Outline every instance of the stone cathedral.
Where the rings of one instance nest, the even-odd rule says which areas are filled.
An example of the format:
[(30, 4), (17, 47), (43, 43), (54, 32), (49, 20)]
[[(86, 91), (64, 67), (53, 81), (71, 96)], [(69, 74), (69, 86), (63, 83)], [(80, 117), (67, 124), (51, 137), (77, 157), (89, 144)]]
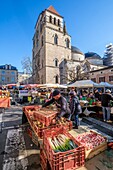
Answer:
[(68, 83), (67, 80), (68, 74), (69, 69), (71, 69), (75, 67), (81, 63), (82, 62), (84, 62), (85, 56), (78, 48), (71, 46), (71, 36), (67, 33), (66, 26), (66, 25), (62, 16), (55, 10), (53, 6), (50, 6), (50, 7), (41, 12), (39, 16), (38, 17), (35, 27), (35, 31), (33, 39), (32, 59), (33, 77), (33, 83), (43, 84), (48, 83), (56, 83), (63, 84)]

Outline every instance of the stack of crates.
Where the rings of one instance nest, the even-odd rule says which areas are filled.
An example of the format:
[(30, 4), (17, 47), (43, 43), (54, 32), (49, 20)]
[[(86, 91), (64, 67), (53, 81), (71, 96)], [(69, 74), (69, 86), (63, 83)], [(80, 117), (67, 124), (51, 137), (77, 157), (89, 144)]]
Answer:
[[(44, 131), (44, 136), (43, 141), (44, 149), (46, 152), (46, 158), (48, 159), (51, 169), (52, 170), (73, 170), (82, 166), (84, 166), (85, 162), (85, 150), (84, 146), (80, 145), (75, 139), (65, 128), (61, 127), (55, 127), (57, 128), (48, 129)], [(74, 149), (69, 150), (64, 152), (54, 152), (54, 151), (51, 146), (48, 140), (48, 138), (51, 138), (58, 135), (59, 134), (63, 134), (70, 138), (78, 147)]]
[[(46, 108), (42, 108), (40, 111), (40, 106), (26, 106), (22, 108), (24, 109), (23, 110), (30, 124), (38, 137), (43, 138), (43, 131), (47, 129), (48, 128), (56, 127), (65, 126), (65, 127), (67, 130), (71, 130), (72, 128), (72, 121), (67, 120), (65, 123), (66, 124), (59, 124), (51, 125), (52, 120), (55, 118), (56, 118), (57, 114), (57, 112), (53, 110)], [(41, 122), (42, 124), (43, 122), (44, 127), (40, 127), (37, 125), (37, 121)]]
[(43, 138), (43, 134), (46, 129), (52, 129), (50, 128), (60, 127), (64, 126), (68, 131), (72, 129), (72, 121), (67, 120), (65, 124), (61, 125), (61, 124), (52, 125), (47, 127), (41, 128), (38, 127), (34, 121), (33, 126), (33, 128), (35, 131), (38, 137)]

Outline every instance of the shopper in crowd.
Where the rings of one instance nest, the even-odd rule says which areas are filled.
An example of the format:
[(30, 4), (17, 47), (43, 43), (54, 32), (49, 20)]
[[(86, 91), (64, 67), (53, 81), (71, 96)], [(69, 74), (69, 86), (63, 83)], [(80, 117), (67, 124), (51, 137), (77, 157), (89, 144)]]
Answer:
[(70, 116), (70, 111), (69, 106), (67, 101), (61, 94), (59, 90), (54, 90), (52, 94), (52, 99), (51, 99), (42, 105), (42, 107), (44, 107), (49, 106), (49, 105), (54, 103), (56, 106), (58, 110), (58, 118), (64, 117), (69, 118)]
[(79, 115), (82, 111), (79, 100), (76, 94), (76, 92), (72, 91), (68, 94), (70, 95), (70, 107), (71, 113), (70, 120), (74, 121), (73, 124), (74, 124), (74, 128), (77, 129), (78, 129), (79, 123)]
[(110, 116), (111, 110), (110, 105), (110, 101), (113, 100), (113, 95), (112, 97), (111, 92), (108, 88), (105, 93), (102, 94), (101, 99), (103, 114), (103, 120), (109, 122), (110, 120)]
[(94, 92), (95, 100), (97, 101), (101, 101), (101, 99), (102, 91), (98, 91), (98, 89), (95, 89)]

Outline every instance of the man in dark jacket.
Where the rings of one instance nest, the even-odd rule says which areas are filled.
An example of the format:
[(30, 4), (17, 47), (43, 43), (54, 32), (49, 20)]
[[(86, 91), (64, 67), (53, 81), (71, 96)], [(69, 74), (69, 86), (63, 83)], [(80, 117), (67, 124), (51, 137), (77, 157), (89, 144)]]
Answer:
[(64, 117), (68, 118), (70, 115), (70, 110), (67, 102), (65, 98), (61, 95), (60, 91), (56, 90), (54, 90), (52, 95), (52, 99), (51, 99), (42, 105), (42, 107), (44, 107), (48, 106), (53, 103), (56, 104), (56, 105), (58, 109), (58, 113), (59, 111), (58, 115), (59, 119), (60, 117)]
[(71, 96), (70, 101), (70, 106), (71, 114), (71, 118), (69, 119), (74, 120), (74, 128), (77, 129), (78, 129), (79, 123), (79, 115), (82, 111), (80, 103), (78, 97), (76, 96), (76, 92), (72, 91), (68, 94)]
[(101, 97), (102, 108), (103, 112), (103, 120), (109, 122), (110, 120), (110, 115), (111, 111), (110, 104), (110, 100), (113, 100), (113, 95), (112, 97), (111, 92), (108, 88), (106, 91), (106, 93), (103, 93)]

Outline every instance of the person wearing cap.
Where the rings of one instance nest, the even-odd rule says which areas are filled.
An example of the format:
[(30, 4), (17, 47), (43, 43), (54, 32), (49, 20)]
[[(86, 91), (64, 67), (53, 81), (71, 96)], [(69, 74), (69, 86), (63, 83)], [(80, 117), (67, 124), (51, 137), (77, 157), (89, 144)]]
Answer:
[(110, 120), (111, 107), (110, 106), (110, 101), (113, 100), (113, 95), (112, 97), (111, 92), (108, 88), (105, 92), (105, 93), (102, 94), (101, 99), (102, 108), (103, 114), (103, 120), (109, 122)]
[(52, 99), (51, 99), (42, 105), (42, 108), (50, 105), (51, 104), (55, 103), (55, 104), (58, 109), (59, 113), (58, 114), (58, 118), (64, 117), (68, 118), (70, 115), (70, 111), (67, 100), (62, 96), (59, 90), (54, 90), (52, 94)]
[(74, 123), (74, 127), (72, 128), (78, 129), (79, 123), (79, 115), (82, 111), (80, 103), (75, 91), (72, 91), (69, 93), (70, 97), (70, 106), (71, 114), (70, 118), (73, 122), (74, 119), (73, 125)]

